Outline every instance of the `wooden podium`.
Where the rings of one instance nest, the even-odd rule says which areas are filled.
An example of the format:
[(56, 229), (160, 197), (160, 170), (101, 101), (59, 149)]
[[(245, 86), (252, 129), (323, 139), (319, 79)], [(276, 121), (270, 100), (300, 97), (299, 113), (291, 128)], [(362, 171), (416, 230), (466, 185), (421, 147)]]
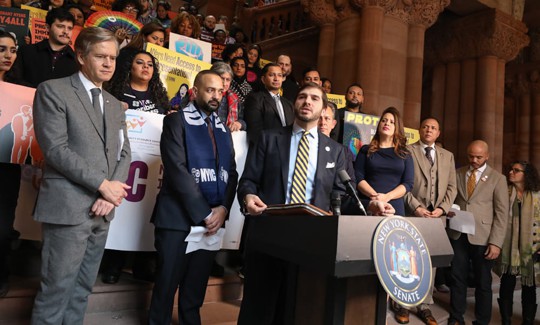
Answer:
[[(296, 283), (292, 284), (296, 289), (291, 291), (287, 299), (287, 323), (299, 325), (358, 324), (386, 324), (387, 296), (379, 283), (372, 258), (372, 240), (375, 229), (383, 217), (349, 216), (334, 217), (330, 216), (319, 217), (300, 215), (262, 215), (251, 217), (248, 244), (250, 248), (290, 262), (298, 266), (298, 275)], [(437, 267), (449, 266), (453, 253), (441, 219), (433, 219), (412, 217), (408, 218), (419, 230), (427, 243), (431, 256), (432, 266)]]

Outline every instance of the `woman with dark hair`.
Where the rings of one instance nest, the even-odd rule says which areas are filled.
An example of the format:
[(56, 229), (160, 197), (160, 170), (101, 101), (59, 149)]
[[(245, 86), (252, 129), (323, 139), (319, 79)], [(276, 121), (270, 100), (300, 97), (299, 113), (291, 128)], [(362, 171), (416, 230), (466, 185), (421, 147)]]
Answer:
[(262, 50), (259, 45), (255, 44), (249, 46), (247, 52), (248, 65), (247, 66), (247, 80), (252, 86), (260, 80), (262, 70), (260, 67), (260, 61), (262, 54)]
[(233, 78), (229, 89), (237, 95), (240, 103), (243, 104), (247, 95), (253, 91), (252, 87), (248, 82), (246, 78), (246, 74), (247, 59), (242, 56), (232, 58), (230, 65), (232, 69), (233, 73)]
[(200, 37), (201, 32), (201, 28), (196, 18), (192, 15), (187, 12), (181, 12), (172, 20), (171, 25), (171, 32), (196, 39)]
[(398, 110), (393, 107), (389, 107), (382, 114), (378, 124), (376, 132), (370, 144), (362, 147), (355, 161), (355, 172), (358, 183), (358, 189), (365, 200), (373, 200), (386, 202), (391, 204), (396, 211), (397, 215), (405, 216), (403, 196), (412, 189), (414, 181), (414, 167), (411, 155), (406, 147), (406, 139), (402, 121)]
[(108, 91), (119, 100), (127, 104), (128, 109), (140, 110), (154, 113), (165, 114), (170, 108), (166, 90), (161, 81), (159, 75), (159, 68), (155, 58), (149, 53), (144, 51), (140, 51), (126, 61), (130, 69), (124, 69), (123, 73), (114, 76), (108, 86)]
[(144, 50), (147, 43), (163, 46), (165, 35), (165, 30), (159, 23), (150, 23), (143, 26), (140, 31), (136, 34), (128, 45), (121, 49), (116, 61), (117, 63), (113, 78), (114, 79), (119, 74), (124, 74), (131, 68), (129, 64), (133, 56), (137, 53)]
[(510, 202), (510, 208), (506, 236), (494, 271), (501, 276), (499, 296), (498, 302), (500, 307), (502, 325), (511, 325), (514, 291), (516, 284), (516, 279), (519, 275), (521, 284), (522, 324), (530, 325), (534, 323), (537, 308), (536, 287), (540, 282), (540, 178), (537, 170), (531, 163), (524, 161), (517, 161), (511, 164), (511, 168), (508, 174)]
[(321, 78), (322, 86), (323, 90), (328, 94), (331, 94), (332, 92), (332, 81), (330, 79), (326, 78)]
[(169, 16), (169, 12), (171, 9), (171, 4), (165, 1), (159, 1), (157, 4), (156, 11), (157, 15), (156, 17), (157, 19), (165, 29), (167, 29), (171, 27), (172, 20)]
[(240, 44), (229, 44), (225, 46), (225, 48), (222, 53), (222, 58), (223, 62), (228, 63), (230, 63), (233, 58), (236, 57), (244, 57), (244, 50), (242, 45)]
[(82, 8), (76, 4), (72, 4), (67, 7), (68, 11), (72, 14), (75, 20), (74, 25), (77, 26), (84, 27), (84, 24), (86, 19)]
[[(130, 69), (123, 69), (124, 73), (116, 74), (108, 85), (107, 89), (110, 93), (124, 104), (124, 108), (160, 114), (166, 114), (170, 108), (166, 90), (161, 81), (159, 75), (159, 67), (157, 61), (150, 53), (143, 51), (139, 51), (126, 62)], [(104, 283), (113, 284), (118, 282), (121, 274), (121, 271), (127, 261), (128, 253), (124, 251), (106, 249), (104, 253), (102, 261), (102, 274), (101, 278)], [(134, 277), (142, 280), (153, 281), (154, 271), (152, 265), (152, 261), (155, 257), (155, 252), (136, 252), (134, 255), (133, 267), (132, 268)]]
[[(0, 195), (0, 297), (4, 297), (8, 292), (9, 288), (8, 281), (9, 276), (8, 259), (12, 240), (18, 238), (18, 233), (13, 227), (20, 185), (21, 169), (20, 165), (5, 163), (0, 163)], [(20, 80), (14, 70), (14, 63), (17, 56), (17, 51), (18, 47), (15, 35), (0, 28), (0, 83), (6, 82), (15, 83), (19, 83)], [(13, 137), (11, 126), (8, 125), (0, 131), (0, 135), (6, 135), (6, 137)], [(11, 149), (1, 151), (3, 160), (11, 158)]]

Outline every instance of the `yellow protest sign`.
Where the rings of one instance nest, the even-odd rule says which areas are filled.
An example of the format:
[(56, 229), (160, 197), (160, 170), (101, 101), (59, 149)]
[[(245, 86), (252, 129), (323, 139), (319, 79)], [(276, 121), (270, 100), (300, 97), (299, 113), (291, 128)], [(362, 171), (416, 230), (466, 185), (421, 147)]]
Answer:
[(331, 94), (327, 94), (328, 100), (336, 105), (337, 108), (339, 109), (345, 106), (345, 96), (343, 95)]
[(211, 64), (191, 58), (187, 56), (150, 43), (148, 43), (146, 50), (154, 56), (159, 61), (160, 77), (167, 90), (168, 97), (172, 98), (180, 91), (182, 86), (190, 88), (193, 84), (195, 78), (198, 72), (209, 69), (211, 68)]
[(30, 6), (25, 5), (21, 5), (21, 9), (27, 10), (30, 12), (30, 16), (29, 29), (32, 30), (32, 23), (33, 19), (40, 19), (44, 21), (45, 21), (47, 13), (47, 11), (42, 9), (37, 8)]

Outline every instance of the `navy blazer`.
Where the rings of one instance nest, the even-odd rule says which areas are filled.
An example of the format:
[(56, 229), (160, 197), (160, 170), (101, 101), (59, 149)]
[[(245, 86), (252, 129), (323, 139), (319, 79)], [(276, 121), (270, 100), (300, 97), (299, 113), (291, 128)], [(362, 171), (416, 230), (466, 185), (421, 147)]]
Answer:
[[(186, 146), (184, 140), (184, 122), (180, 112), (167, 115), (163, 121), (163, 128), (160, 145), (163, 164), (163, 183), (157, 198), (151, 221), (158, 228), (162, 228), (189, 231), (191, 226), (200, 225), (211, 212), (211, 208), (201, 192), (191, 173), (187, 168)], [(230, 152), (231, 158), (231, 164), (226, 192), (222, 204), (230, 211), (233, 202), (238, 179), (236, 168), (234, 148), (231, 144)], [(231, 135), (227, 131), (227, 137)]]
[[(249, 94), (244, 103), (244, 120), (247, 126), (247, 135), (250, 146), (255, 145), (259, 137), (262, 130), (274, 129), (283, 127), (275, 101), (267, 89)], [(288, 100), (282, 96), (280, 98), (284, 111), (285, 120), (287, 126), (291, 125), (294, 121), (294, 111), (293, 104)]]
[[(239, 202), (243, 203), (244, 197), (248, 194), (257, 194), (265, 204), (285, 204), (289, 169), (289, 160), (292, 126), (282, 128), (263, 131), (256, 146), (250, 148), (243, 173), (239, 182), (238, 193)], [(332, 191), (344, 192), (345, 188), (341, 183), (337, 173), (341, 170), (347, 170), (347, 159), (343, 146), (319, 132), (319, 142), (316, 173), (312, 199), (310, 203), (324, 210), (329, 211)]]

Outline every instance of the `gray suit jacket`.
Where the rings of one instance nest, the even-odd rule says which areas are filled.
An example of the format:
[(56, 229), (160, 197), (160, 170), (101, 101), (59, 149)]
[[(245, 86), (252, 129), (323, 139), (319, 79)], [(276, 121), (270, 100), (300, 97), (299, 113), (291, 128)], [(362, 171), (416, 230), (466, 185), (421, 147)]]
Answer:
[[(475, 220), (475, 235), (468, 235), (468, 239), (471, 244), (478, 245), (482, 245), (493, 244), (501, 248), (506, 234), (507, 222), (509, 214), (509, 201), (508, 188), (505, 176), (493, 169), (488, 165), (477, 184), (473, 194), (468, 199), (467, 190), (467, 179), (466, 174), (469, 167), (468, 165), (457, 170), (457, 178), (458, 194), (455, 203), (459, 205), (461, 210), (465, 210), (473, 213)], [(451, 239), (458, 239), (462, 233), (449, 229), (448, 233)]]
[[(419, 207), (427, 208), (430, 205), (428, 191), (428, 185), (430, 174), (431, 165), (425, 156), (425, 152), (420, 142), (417, 142), (409, 146), (414, 162), (414, 184), (412, 190), (405, 195), (404, 200), (407, 211), (410, 215), (414, 215), (414, 211)], [(436, 148), (437, 180), (437, 187), (438, 195), (435, 201), (433, 208), (442, 208), (446, 214), (452, 206), (457, 194), (455, 165), (454, 158), (452, 153), (442, 148)]]
[[(49, 223), (71, 225), (79, 224), (90, 218), (89, 213), (93, 204), (99, 196), (98, 188), (104, 179), (126, 181), (131, 160), (131, 155), (125, 121), (125, 115), (120, 102), (107, 92), (103, 91), (104, 107), (105, 132), (96, 127), (99, 118), (95, 113), (90, 98), (77, 73), (69, 77), (46, 81), (38, 86), (34, 100), (34, 122), (36, 137), (45, 158), (43, 177), (34, 214), (34, 220)], [(111, 220), (114, 214), (114, 209), (106, 219)], [(121, 133), (124, 140), (121, 145)]]

